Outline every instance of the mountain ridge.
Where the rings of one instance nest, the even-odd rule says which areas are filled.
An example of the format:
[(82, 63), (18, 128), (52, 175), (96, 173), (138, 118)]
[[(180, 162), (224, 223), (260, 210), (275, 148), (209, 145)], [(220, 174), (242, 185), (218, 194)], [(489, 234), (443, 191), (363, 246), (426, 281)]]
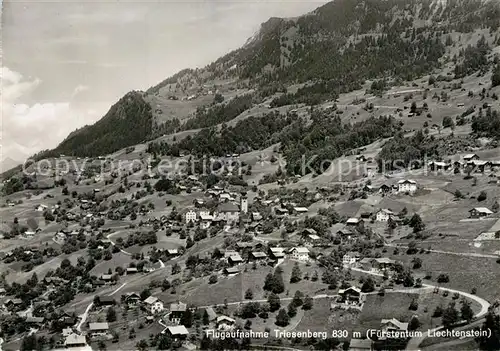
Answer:
[[(216, 81), (223, 79), (234, 79), (238, 85), (256, 90), (255, 104), (295, 83), (322, 82), (315, 94), (316, 98), (310, 100), (311, 90), (302, 91), (303, 98), (295, 96), (288, 102), (318, 101), (326, 97), (331, 98), (341, 93), (357, 89), (367, 80), (384, 78), (409, 80), (430, 73), (441, 65), (448, 46), (445, 31), (483, 29), (498, 30), (498, 24), (494, 20), (500, 17), (499, 3), (491, 0), (450, 0), (446, 1), (426, 0), (337, 0), (325, 4), (310, 13), (292, 19), (273, 17), (261, 24), (259, 31), (240, 48), (229, 53), (201, 69), (184, 69), (143, 92), (129, 92), (113, 106), (104, 117), (93, 125), (83, 127), (73, 132), (53, 150), (41, 153), (40, 157), (55, 156), (61, 153), (77, 156), (95, 156), (116, 151), (152, 138), (160, 125), (174, 121), (174, 126), (160, 129), (168, 134), (182, 127), (176, 116), (165, 117), (160, 123), (152, 102), (146, 99), (153, 96), (181, 99), (198, 94), (202, 86), (214, 85), (213, 93), (217, 92)], [(125, 110), (136, 112), (135, 119), (141, 131), (128, 138), (117, 136), (113, 130), (117, 126), (107, 120), (119, 121), (124, 118), (132, 122), (134, 116), (126, 116)], [(132, 93), (135, 97), (136, 107), (126, 106), (127, 97)], [(194, 116), (199, 106), (189, 113), (186, 118)], [(214, 103), (207, 99), (208, 103), (201, 106), (205, 109)], [(102, 131), (103, 127), (110, 130)]]

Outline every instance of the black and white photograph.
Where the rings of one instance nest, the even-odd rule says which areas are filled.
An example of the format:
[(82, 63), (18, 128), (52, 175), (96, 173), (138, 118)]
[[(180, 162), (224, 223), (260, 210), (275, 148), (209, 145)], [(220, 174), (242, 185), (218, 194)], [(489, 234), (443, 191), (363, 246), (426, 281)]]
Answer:
[(0, 351), (141, 351), (158, 350), (363, 351), (500, 351), (500, 0), (5, 0), (1, 1), (0, 148)]

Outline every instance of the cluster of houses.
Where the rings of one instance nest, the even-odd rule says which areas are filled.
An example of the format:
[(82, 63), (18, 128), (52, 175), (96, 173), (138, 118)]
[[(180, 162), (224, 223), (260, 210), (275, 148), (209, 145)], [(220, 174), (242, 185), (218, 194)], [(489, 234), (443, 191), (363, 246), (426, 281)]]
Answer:
[(481, 160), (477, 154), (472, 153), (464, 155), (461, 160), (453, 161), (450, 160), (446, 161), (432, 161), (428, 163), (428, 167), (429, 167), (431, 171), (446, 171), (452, 169), (462, 169), (467, 167), (471, 167), (474, 172), (479, 173), (483, 173), (487, 171), (493, 171), (500, 168), (500, 160)]
[(200, 228), (205, 229), (209, 228), (213, 222), (217, 222), (236, 223), (239, 219), (241, 214), (248, 214), (248, 200), (246, 194), (242, 193), (240, 196), (240, 200), (239, 205), (235, 203), (235, 194), (224, 192), (223, 188), (216, 187), (216, 189), (212, 189), (207, 192), (215, 196), (219, 199), (219, 204), (216, 210), (211, 213), (209, 210), (204, 207), (204, 199), (195, 199), (195, 208), (192, 208), (185, 211), (183, 215), (186, 224), (193, 223), (199, 223)]
[[(224, 274), (231, 276), (240, 273), (238, 266), (247, 262), (260, 262), (264, 264), (270, 264), (278, 262), (280, 260), (287, 258), (303, 262), (306, 262), (310, 260), (310, 250), (306, 247), (294, 247), (290, 248), (274, 247), (270, 247), (267, 252), (259, 251), (257, 247), (263, 248), (262, 244), (258, 243), (255, 247), (250, 243), (237, 243), (237, 250), (225, 250), (223, 259), (230, 265), (224, 269)], [(248, 250), (247, 259), (244, 259), (241, 254), (243, 250)]]
[(357, 252), (348, 252), (342, 256), (342, 262), (344, 266), (355, 266), (368, 271), (380, 272), (392, 270), (396, 265), (397, 261), (390, 259), (385, 257), (375, 258), (366, 257), (361, 259), (361, 255)]

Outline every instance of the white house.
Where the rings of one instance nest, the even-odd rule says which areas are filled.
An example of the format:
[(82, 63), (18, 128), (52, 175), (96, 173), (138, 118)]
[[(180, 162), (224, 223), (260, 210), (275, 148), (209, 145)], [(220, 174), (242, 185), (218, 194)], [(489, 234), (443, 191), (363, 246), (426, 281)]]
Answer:
[(235, 324), (236, 321), (233, 319), (229, 317), (225, 316), (222, 315), (222, 316), (217, 317), (216, 324), (218, 330), (226, 331), (231, 330), (234, 328)]
[(343, 265), (350, 265), (356, 263), (359, 259), (359, 253), (357, 252), (347, 252), (343, 257)]
[(49, 207), (43, 204), (40, 204), (35, 210), (38, 212), (43, 212)]
[(412, 180), (400, 180), (398, 183), (398, 191), (402, 193), (414, 193), (417, 189), (417, 185), (416, 181)]
[(156, 297), (152, 296), (151, 296), (144, 300), (145, 307), (149, 310), (151, 314), (156, 314), (161, 312), (164, 310), (164, 306), (163, 302)]
[(204, 216), (210, 216), (210, 211), (206, 209), (201, 209), (198, 211), (198, 215), (199, 217)]
[(305, 207), (295, 207), (293, 208), (294, 212), (294, 213), (299, 214), (303, 214), (308, 212), (308, 209)]
[(186, 223), (190, 223), (190, 222), (194, 223), (196, 221), (197, 217), (197, 215), (195, 211), (193, 210), (189, 210), (185, 213), (185, 217)]
[(376, 214), (376, 221), (381, 222), (387, 222), (394, 214), (391, 210), (387, 209), (380, 209)]
[(305, 247), (295, 247), (297, 248), (293, 248), (290, 252), (290, 257), (293, 259), (302, 260), (300, 261), (305, 261), (309, 260), (309, 250)]
[(54, 237), (54, 241), (61, 245), (62, 245), (66, 242), (67, 238), (66, 234), (62, 232), (57, 232)]
[(35, 234), (35, 232), (30, 230), (29, 230), (25, 232), (24, 235), (25, 238), (30, 239), (34, 238)]

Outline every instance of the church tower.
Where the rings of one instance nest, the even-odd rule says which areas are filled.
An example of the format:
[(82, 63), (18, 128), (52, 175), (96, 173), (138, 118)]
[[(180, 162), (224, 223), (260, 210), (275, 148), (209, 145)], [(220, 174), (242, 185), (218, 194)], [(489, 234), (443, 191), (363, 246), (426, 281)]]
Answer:
[(245, 192), (244, 191), (241, 195), (240, 202), (240, 212), (246, 214), (248, 211), (248, 200)]

